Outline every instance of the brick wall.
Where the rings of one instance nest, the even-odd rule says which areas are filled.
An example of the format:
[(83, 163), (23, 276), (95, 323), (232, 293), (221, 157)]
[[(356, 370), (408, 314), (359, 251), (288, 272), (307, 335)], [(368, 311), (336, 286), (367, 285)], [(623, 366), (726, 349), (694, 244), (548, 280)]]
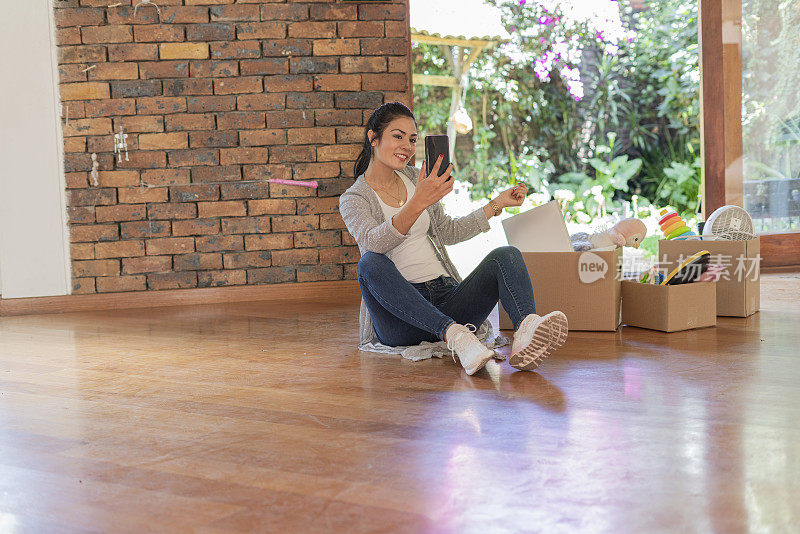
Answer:
[[(348, 279), (354, 278), (359, 252), (338, 214), (338, 195), (353, 183), (353, 163), (360, 150), (363, 125), (372, 110), (385, 101), (400, 100), (410, 105), (409, 29), (406, 2), (368, 3), (342, 2), (273, 2), (266, 0), (157, 0), (162, 12), (160, 23), (154, 7), (143, 6), (134, 18), (131, 1), (121, 0), (54, 0), (55, 10), (74, 294)], [(128, 135), (128, 161), (115, 159), (113, 134), (123, 128)], [(268, 178), (319, 181), (319, 190), (267, 183)], [(91, 181), (92, 153), (96, 153), (100, 169), (97, 187)]]

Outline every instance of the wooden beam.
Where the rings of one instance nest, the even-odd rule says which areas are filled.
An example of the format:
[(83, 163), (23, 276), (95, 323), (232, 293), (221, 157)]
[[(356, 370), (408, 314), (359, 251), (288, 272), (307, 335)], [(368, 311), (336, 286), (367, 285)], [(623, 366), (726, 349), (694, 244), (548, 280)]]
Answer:
[(468, 39), (447, 38), (411, 33), (411, 41), (414, 42), (428, 44), (453, 46), (472, 47), (480, 45), (485, 46), (493, 45), (502, 41), (496, 40)]
[(450, 87), (458, 87), (458, 81), (455, 77), (449, 76), (429, 75), (413, 73), (412, 80), (414, 84)]
[(725, 92), (723, 75), (722, 14), (721, 0), (699, 0), (699, 31), (701, 86), (700, 94), (702, 171), (703, 195), (703, 211), (706, 217), (725, 203), (725, 130), (724, 126), (725, 104)]

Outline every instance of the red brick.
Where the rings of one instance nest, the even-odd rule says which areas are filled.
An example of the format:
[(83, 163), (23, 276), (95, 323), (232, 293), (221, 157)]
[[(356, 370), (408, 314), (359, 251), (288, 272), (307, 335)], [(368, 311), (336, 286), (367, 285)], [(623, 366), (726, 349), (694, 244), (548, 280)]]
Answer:
[(69, 224), (84, 223), (91, 223), (95, 222), (95, 207), (91, 206), (76, 206), (67, 208), (68, 222)]
[(339, 176), (339, 165), (335, 162), (327, 162), (323, 163), (316, 163), (294, 164), (294, 174), (293, 178), (296, 180), (313, 180), (323, 178), (333, 178)]
[(194, 251), (194, 239), (190, 237), (173, 237), (171, 238), (161, 238), (149, 239), (145, 241), (146, 247), (147, 255), (178, 254), (186, 253)]
[(137, 64), (124, 62), (116, 63), (97, 63), (95, 67), (88, 71), (88, 80), (133, 80), (139, 78), (139, 73)]
[(338, 213), (339, 201), (338, 197), (329, 197), (325, 198), (317, 198), (297, 199), (297, 215), (309, 215), (325, 213)]
[(229, 183), (220, 185), (221, 199), (257, 199), (264, 198), (269, 196), (269, 183), (265, 182), (247, 182), (243, 183)]
[(136, 114), (136, 101), (133, 99), (107, 99), (101, 100), (86, 102), (85, 109), (87, 117), (134, 115)]
[(164, 131), (164, 118), (160, 116), (137, 115), (137, 116), (114, 118), (114, 131), (118, 132), (121, 127), (128, 133), (155, 132), (159, 132)]
[(408, 40), (400, 38), (385, 38), (381, 39), (361, 39), (361, 55), (391, 55), (404, 56), (408, 54), (410, 49), (410, 45)]
[(174, 132), (170, 133), (139, 134), (139, 148), (142, 150), (160, 150), (188, 148), (188, 134), (184, 132)]
[(62, 46), (58, 47), (59, 64), (68, 63), (85, 63), (102, 62), (106, 60), (106, 47), (99, 45), (88, 45), (84, 46)]
[(314, 76), (314, 88), (318, 91), (357, 91), (362, 89), (361, 84), (361, 76), (356, 74), (323, 74)]
[(386, 58), (377, 56), (369, 56), (365, 57), (341, 57), (339, 60), (342, 73), (364, 73), (385, 72), (387, 69), (387, 62)]
[(181, 289), (197, 287), (198, 283), (197, 277), (197, 273), (193, 271), (184, 271), (182, 272), (155, 273), (147, 274), (147, 285), (149, 290)]
[(284, 105), (285, 99), (283, 94), (260, 94), (242, 95), (236, 97), (237, 108), (240, 110), (279, 110), (284, 109)]
[(271, 252), (272, 258), (272, 264), (275, 266), (294, 265), (307, 264), (317, 264), (319, 260), (319, 252), (315, 249), (292, 249), (288, 250), (276, 250)]
[(363, 114), (358, 110), (333, 110), (317, 109), (315, 112), (315, 125), (320, 126), (357, 125), (361, 125), (363, 121)]
[(229, 59), (252, 58), (258, 58), (261, 54), (261, 46), (260, 41), (238, 41), (234, 42), (211, 42), (211, 57), (214, 59)]
[(98, 245), (102, 242), (112, 241), (119, 238), (118, 226), (113, 225), (72, 225), (70, 228), (70, 242), (93, 242)]
[(213, 91), (212, 79), (191, 78), (176, 80), (172, 79), (163, 81), (165, 95), (179, 96), (186, 95), (211, 95)]
[(290, 61), (290, 72), (294, 74), (338, 73), (338, 59), (329, 57), (302, 57), (300, 58), (292, 58)]
[(217, 96), (191, 97), (187, 98), (187, 110), (191, 113), (197, 113), (221, 111), (228, 111), (236, 109), (237, 96)]
[(220, 160), (219, 151), (215, 149), (190, 149), (188, 150), (177, 150), (169, 151), (169, 165), (172, 167), (181, 167), (203, 165), (212, 166), (216, 166), (220, 164)]
[(320, 229), (345, 229), (346, 227), (339, 213), (333, 214), (320, 214)]
[(191, 168), (191, 179), (193, 183), (198, 183), (211, 182), (215, 183), (229, 181), (240, 181), (242, 176), (241, 166), (236, 165), (232, 166), (199, 167)]
[(391, 73), (387, 74), (366, 74), (362, 75), (362, 89), (365, 91), (383, 91), (387, 90), (402, 91), (407, 90), (408, 84), (408, 75), (405, 73)]
[(231, 24), (214, 23), (210, 24), (189, 25), (186, 29), (186, 37), (187, 41), (229, 41), (235, 39), (236, 32), (234, 26)]
[(172, 256), (141, 256), (143, 257), (122, 258), (122, 274), (135, 274), (170, 271), (172, 268)]
[(120, 25), (107, 25), (105, 26), (88, 26), (81, 28), (82, 39), (84, 44), (115, 43), (124, 43), (133, 41), (133, 33), (130, 26)]
[(282, 22), (269, 21), (267, 22), (257, 22), (241, 23), (237, 25), (236, 34), (237, 38), (241, 40), (246, 39), (282, 39), (286, 37), (286, 23)]
[(293, 145), (310, 144), (317, 144), (324, 143), (331, 144), (335, 142), (335, 132), (334, 128), (300, 128), (288, 130), (288, 143)]
[(295, 200), (291, 199), (257, 199), (257, 200), (248, 200), (248, 211), (249, 215), (263, 215), (267, 214), (292, 215), (296, 214), (296, 207)]
[(68, 137), (64, 139), (64, 149), (65, 153), (86, 152), (86, 138), (82, 137)]
[(163, 114), (182, 113), (187, 111), (186, 98), (180, 97), (158, 96), (160, 97), (143, 97), (136, 100), (137, 103), (136, 110), (140, 115), (154, 115)]
[(69, 125), (64, 124), (63, 131), (63, 137), (95, 135), (103, 135), (112, 133), (111, 126), (112, 126), (111, 119), (107, 118), (91, 118), (87, 119), (77, 119), (69, 121)]
[(282, 58), (263, 58), (261, 59), (247, 59), (241, 61), (241, 74), (245, 76), (248, 75), (271, 75), (284, 74), (288, 73), (288, 59)]
[(357, 264), (345, 264), (340, 266), (344, 268), (343, 279), (346, 280), (356, 280), (356, 270)]
[(306, 111), (294, 110), (289, 110), (285, 111), (266, 112), (267, 127), (275, 129), (282, 128), (293, 128), (310, 127), (314, 125), (314, 117), (311, 110)]
[(212, 21), (260, 21), (260, 10), (258, 5), (244, 5), (240, 4), (229, 6), (215, 6), (211, 7), (210, 15)]
[(196, 217), (196, 204), (189, 202), (185, 203), (173, 202), (157, 203), (147, 205), (147, 218), (153, 220), (159, 220), (186, 219)]
[(239, 269), (267, 267), (271, 266), (271, 253), (268, 251), (255, 251), (249, 252), (230, 253), (224, 254), (224, 269)]
[(288, 25), (288, 36), (292, 38), (332, 38), (336, 36), (336, 23), (332, 22), (293, 22)]
[(368, 21), (364, 22), (345, 22), (347, 21), (337, 23), (339, 36), (347, 38), (381, 37), (384, 37), (384, 23)]
[[(215, 61), (207, 62), (210, 66), (209, 76), (216, 77), (235, 77), (240, 75), (239, 68), (239, 63), (236, 61)], [(198, 76), (193, 71), (192, 76)], [(247, 74), (246, 72), (241, 74)]]
[[(243, 169), (244, 180), (253, 180), (264, 181), (272, 178), (285, 179), (287, 180), (292, 178), (292, 168), (288, 165), (245, 165)], [(269, 188), (264, 191), (266, 197), (272, 189), (271, 185)]]
[(264, 81), (264, 92), (279, 92), (298, 91), (302, 92), (307, 91), (311, 91), (314, 87), (314, 79), (309, 75), (277, 75), (273, 76), (265, 76)]
[(391, 72), (404, 73), (407, 77), (410, 67), (410, 61), (408, 57), (388, 57), (388, 71)]
[(319, 229), (319, 216), (315, 215), (305, 215), (303, 216), (297, 215), (285, 216), (276, 216), (272, 217), (272, 224), (274, 232), (290, 232), (312, 230)]
[(339, 280), (343, 278), (342, 265), (303, 265), (297, 267), (297, 281), (300, 282), (318, 281), (329, 280)]
[(111, 91), (114, 98), (129, 97), (139, 97), (158, 96), (162, 94), (162, 82), (159, 80), (133, 80), (129, 81), (111, 81)]
[(162, 8), (162, 15), (161, 20), (172, 24), (209, 23), (209, 8), (202, 6), (176, 6), (174, 7), (166, 7)]
[(171, 24), (149, 24), (147, 25), (138, 25), (134, 27), (134, 38), (136, 42), (179, 42), (184, 40), (184, 27)]
[(309, 9), (307, 5), (290, 3), (288, 4), (261, 4), (261, 20), (268, 21), (276, 20), (289, 21), (300, 21), (308, 19)]
[(386, 20), (384, 24), (385, 37), (390, 38), (399, 37), (408, 38), (410, 35), (410, 27), (408, 21), (390, 21)]
[(269, 163), (306, 162), (315, 161), (316, 155), (315, 147), (306, 145), (302, 146), (274, 146), (271, 150)]
[(150, 238), (161, 237), (167, 237), (171, 235), (171, 225), (169, 221), (164, 221), (144, 220), (146, 221), (120, 222), (120, 234), (122, 239)]
[(372, 110), (380, 106), (383, 102), (383, 93), (376, 91), (361, 91), (357, 92), (348, 92), (336, 93), (335, 98), (335, 107), (339, 109), (349, 109)]
[[(134, 17), (134, 7), (126, 5), (107, 9), (107, 22), (110, 24), (133, 24), (137, 25), (146, 24), (154, 24), (158, 22), (158, 14), (155, 7), (144, 7), (138, 10)], [(175, 0), (157, 0), (161, 6), (175, 2)], [(103, 5), (98, 3), (98, 7), (104, 7), (110, 4)], [(86, 3), (85, 0), (81, 3)]]
[(135, 204), (151, 202), (166, 202), (168, 194), (167, 188), (153, 187), (135, 187), (125, 188), (121, 187), (117, 189), (120, 204), (126, 204), (128, 203)]
[(174, 236), (201, 235), (215, 235), (220, 233), (220, 223), (218, 219), (191, 219), (193, 220), (173, 221), (172, 224), (172, 232)]
[(216, 253), (192, 253), (190, 254), (178, 255), (174, 256), (174, 270), (178, 271), (195, 270), (222, 269), (222, 260), (222, 254)]
[(89, 184), (88, 179), (88, 173), (84, 172), (71, 172), (65, 173), (66, 187), (69, 189), (75, 189), (88, 187)]
[(319, 261), (321, 264), (344, 263), (357, 263), (361, 257), (357, 246), (349, 246), (351, 247), (341, 246), (343, 247), (328, 248), (319, 250)]
[(128, 158), (121, 161), (117, 161), (117, 167), (120, 168), (134, 169), (161, 168), (165, 167), (167, 162), (166, 155), (163, 151), (132, 151), (128, 153)]
[(69, 27), (67, 28), (61, 28), (56, 30), (56, 45), (78, 45), (82, 44), (80, 28), (76, 27)]
[(158, 48), (156, 44), (118, 44), (108, 46), (108, 53), (109, 61), (153, 61), (158, 59)]
[[(245, 201), (241, 200), (234, 201), (198, 202), (198, 217), (202, 218), (206, 218), (228, 216), (245, 216), (247, 212)], [(256, 215), (259, 213), (251, 213)]]
[(266, 250), (291, 249), (293, 245), (292, 233), (272, 233), (270, 234), (264, 234), (248, 235), (244, 236), (244, 245), (246, 250)]
[(176, 186), (169, 188), (170, 198), (170, 202), (184, 202), (213, 201), (219, 199), (219, 186), (207, 184), (194, 184), (190, 185)]
[(362, 150), (362, 146), (354, 144), (335, 144), (337, 145), (332, 145), (317, 147), (317, 161), (321, 162), (332, 161), (354, 161), (358, 157)]
[(288, 198), (311, 197), (316, 195), (316, 192), (312, 188), (301, 186), (296, 186), (280, 184), (273, 184), (269, 184), (269, 196), (273, 198)]
[(74, 243), (70, 245), (70, 255), (71, 259), (76, 260), (94, 259), (94, 243)]
[(247, 284), (272, 284), (286, 282), (294, 282), (296, 279), (296, 270), (291, 267), (268, 267), (270, 268), (249, 269), (247, 272)]
[(192, 148), (210, 148), (233, 147), (238, 146), (238, 133), (235, 131), (194, 131), (189, 133), (189, 143)]
[(214, 129), (214, 114), (176, 114), (166, 116), (166, 129), (170, 131), (201, 130), (210, 130)]
[(358, 20), (357, 5), (350, 5), (337, 3), (335, 4), (314, 4), (310, 6), (310, 18), (313, 20)]
[(109, 98), (110, 95), (109, 84), (101, 82), (81, 82), (77, 83), (60, 84), (61, 101), (74, 100), (84, 100)]
[(259, 93), (263, 92), (262, 77), (239, 77), (237, 78), (223, 78), (214, 80), (214, 94), (231, 94), (254, 93)]
[(253, 217), (231, 218), (222, 218), (221, 222), (222, 234), (261, 234), (270, 232), (270, 217), (266, 216), (251, 216)]
[(240, 131), (239, 134), (240, 143), (242, 147), (253, 146), (263, 146), (281, 144), (286, 144), (286, 130), (254, 130), (252, 131)]
[(222, 286), (243, 285), (247, 284), (247, 272), (243, 270), (234, 270), (216, 271), (212, 270), (210, 271), (201, 271), (197, 272), (198, 280), (198, 287), (215, 287)]
[(209, 57), (209, 47), (207, 43), (161, 43), (159, 46), (159, 56), (161, 60), (188, 59), (205, 59)]
[(293, 248), (319, 247), (324, 246), (337, 246), (341, 244), (339, 234), (339, 232), (334, 230), (328, 230), (324, 231), (316, 231), (294, 232)]
[(68, 8), (64, 9), (55, 9), (55, 22), (57, 27), (82, 26), (90, 26), (104, 24), (104, 10), (100, 9), (82, 8)]
[(102, 242), (95, 244), (95, 254), (97, 258), (106, 258), (125, 257), (142, 256), (144, 253), (144, 243), (140, 240), (127, 240), (125, 241)]
[(98, 174), (98, 182), (100, 187), (125, 187), (137, 185), (140, 183), (140, 172), (136, 170), (118, 170), (114, 171), (100, 171)]
[(59, 76), (59, 83), (66, 83), (86, 81), (88, 78), (87, 73), (83, 71), (85, 65), (79, 64), (67, 64), (58, 66)]
[(357, 243), (350, 233), (348, 231), (344, 230), (341, 232), (342, 244), (345, 245), (357, 245)]
[(142, 275), (133, 275), (129, 276), (103, 277), (96, 277), (96, 285), (98, 293), (111, 292), (141, 291), (146, 290), (146, 277)]
[(111, 205), (116, 203), (116, 191), (112, 188), (108, 188), (100, 189), (95, 188), (86, 190), (75, 190), (69, 191), (68, 196), (69, 200), (68, 205), (73, 206), (86, 206)]
[(286, 95), (286, 108), (306, 110), (311, 109), (330, 108), (334, 108), (333, 93), (303, 92), (298, 93), (290, 93)]
[(263, 57), (278, 56), (300, 56), (312, 54), (312, 43), (310, 39), (274, 39), (272, 40), (263, 40)]
[(269, 149), (265, 147), (241, 147), (237, 148), (220, 149), (220, 162), (222, 165), (237, 164), (261, 164), (269, 162)]
[(105, 259), (103, 260), (72, 261), (72, 270), (73, 276), (81, 277), (108, 276), (119, 275), (120, 271), (120, 264), (119, 260), (111, 259)]
[(72, 283), (72, 294), (86, 294), (95, 293), (95, 278), (73, 278)]
[(393, 4), (385, 3), (379, 4), (358, 4), (358, 16), (359, 20), (404, 20), (406, 17), (406, 7), (405, 3), (395, 3)]
[(117, 205), (115, 206), (98, 206), (96, 209), (96, 217), (98, 222), (113, 222), (137, 220), (141, 220), (145, 218), (145, 205)]
[(184, 78), (188, 76), (189, 70), (189, 63), (186, 61), (162, 61), (152, 62), (143, 62), (139, 64), (140, 75), (142, 79), (161, 78)]
[(216, 235), (214, 236), (200, 236), (196, 237), (196, 251), (201, 252), (230, 251), (244, 250), (244, 241), (242, 235)]

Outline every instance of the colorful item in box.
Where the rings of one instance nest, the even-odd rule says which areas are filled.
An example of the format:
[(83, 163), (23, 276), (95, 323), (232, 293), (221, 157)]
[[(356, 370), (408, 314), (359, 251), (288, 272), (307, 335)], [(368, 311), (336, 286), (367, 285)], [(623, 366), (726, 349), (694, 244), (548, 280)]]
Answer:
[(695, 232), (691, 231), (683, 219), (674, 211), (665, 208), (660, 211), (661, 218), (658, 223), (666, 239), (670, 240), (675, 239), (685, 239), (691, 236), (697, 236)]
[(627, 218), (620, 221), (613, 227), (609, 229), (591, 234), (583, 232), (573, 234), (570, 238), (574, 251), (603, 250), (612, 250), (613, 248), (627, 246), (638, 248), (646, 236), (647, 232), (647, 228), (641, 220), (634, 218)]

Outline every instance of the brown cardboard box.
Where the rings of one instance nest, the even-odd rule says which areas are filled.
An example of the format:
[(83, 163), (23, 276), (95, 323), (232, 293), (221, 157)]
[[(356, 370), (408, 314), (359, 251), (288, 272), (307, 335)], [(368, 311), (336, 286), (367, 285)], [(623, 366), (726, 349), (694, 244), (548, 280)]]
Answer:
[(725, 268), (716, 288), (717, 302), (717, 314), (723, 316), (748, 317), (760, 309), (760, 239), (757, 237), (748, 241), (666, 240), (659, 241), (659, 259), (662, 272), (669, 272), (682, 260), (701, 250), (708, 250), (711, 254), (711, 264), (722, 264)]
[[(620, 301), (621, 265), (622, 249), (609, 251), (585, 252), (522, 252), (533, 286), (536, 311), (540, 316), (558, 309), (567, 315), (569, 330), (616, 331), (621, 321)], [(512, 323), (501, 304), (500, 309), (500, 328), (507, 330), (513, 329)]]
[(672, 332), (716, 325), (716, 282), (703, 282), (665, 286), (639, 283), (634, 281), (622, 281), (622, 322), (626, 325), (668, 332)]

